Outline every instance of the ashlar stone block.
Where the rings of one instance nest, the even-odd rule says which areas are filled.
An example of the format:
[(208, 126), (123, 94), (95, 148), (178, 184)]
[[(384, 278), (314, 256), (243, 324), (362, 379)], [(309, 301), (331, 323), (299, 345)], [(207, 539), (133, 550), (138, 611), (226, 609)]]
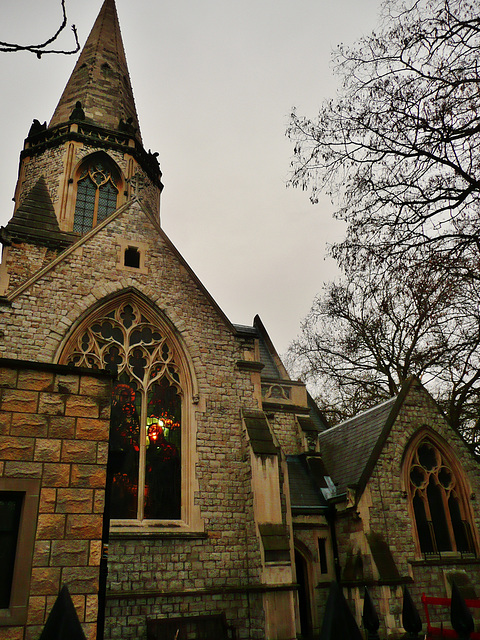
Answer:
[(67, 515), (66, 538), (82, 539), (100, 539), (102, 534), (102, 526), (103, 518), (101, 514), (85, 515), (87, 514), (69, 514)]
[(38, 392), (14, 389), (4, 389), (2, 392), (2, 397), (0, 407), (1, 410), (7, 411), (27, 413), (36, 413), (38, 404)]
[(65, 415), (92, 418), (99, 418), (99, 406), (95, 399), (85, 396), (76, 396), (72, 395), (67, 397), (66, 404)]
[(18, 436), (43, 437), (47, 436), (48, 430), (48, 422), (46, 416), (36, 414), (20, 413), (12, 413), (11, 428), (11, 435)]
[(93, 506), (93, 490), (84, 488), (59, 488), (57, 494), (56, 513), (91, 513)]
[(51, 544), (51, 566), (75, 566), (73, 567), (86, 566), (88, 563), (89, 542), (85, 540), (53, 540)]
[(17, 387), (20, 389), (26, 389), (40, 391), (44, 391), (52, 387), (54, 377), (53, 373), (45, 371), (29, 370), (24, 370), (20, 369), (18, 373), (18, 383)]

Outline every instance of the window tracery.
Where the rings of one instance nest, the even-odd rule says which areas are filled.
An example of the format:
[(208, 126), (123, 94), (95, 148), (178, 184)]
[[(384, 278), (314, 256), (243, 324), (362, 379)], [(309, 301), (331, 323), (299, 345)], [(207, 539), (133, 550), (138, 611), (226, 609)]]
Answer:
[(468, 513), (468, 506), (460, 480), (452, 462), (442, 450), (430, 438), (423, 438), (414, 449), (408, 472), (409, 491), (420, 549), (423, 554), (438, 554), (443, 552), (476, 553)]
[(184, 392), (181, 367), (173, 344), (162, 328), (133, 301), (129, 300), (99, 312), (93, 319), (75, 334), (62, 359), (66, 364), (97, 369), (107, 369), (117, 374), (117, 383), (113, 389), (110, 446), (110, 461), (113, 475), (111, 499), (111, 518), (121, 520), (178, 520), (181, 516), (181, 501), (182, 401)]
[(82, 165), (77, 182), (77, 191), (74, 216), (73, 231), (83, 234), (88, 231), (105, 219), (116, 209), (119, 191), (119, 178), (117, 173), (108, 161), (109, 160), (94, 153), (94, 157), (88, 158)]

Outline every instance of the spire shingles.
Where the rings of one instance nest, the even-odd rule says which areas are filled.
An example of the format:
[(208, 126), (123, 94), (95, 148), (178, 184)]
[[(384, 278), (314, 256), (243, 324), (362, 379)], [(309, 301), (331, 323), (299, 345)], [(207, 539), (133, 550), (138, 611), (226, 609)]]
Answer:
[(80, 55), (76, 65), (62, 95), (49, 124), (49, 128), (68, 121), (78, 100), (85, 114), (85, 121), (112, 130), (117, 130), (122, 120), (121, 129), (132, 131), (132, 126), (136, 131), (135, 137), (141, 142), (141, 138), (138, 121), (118, 19), (114, 0), (105, 0), (96, 21)]

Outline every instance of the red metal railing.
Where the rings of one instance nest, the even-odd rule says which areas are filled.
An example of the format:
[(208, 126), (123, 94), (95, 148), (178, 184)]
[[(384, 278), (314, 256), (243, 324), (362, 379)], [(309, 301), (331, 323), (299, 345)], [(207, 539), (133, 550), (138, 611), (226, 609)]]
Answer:
[[(458, 634), (452, 629), (442, 627), (432, 626), (428, 606), (430, 605), (447, 607), (450, 611), (451, 602), (450, 598), (433, 597), (422, 594), (422, 598), (421, 598), (424, 608), (427, 625), (427, 640), (438, 638), (459, 638)], [(466, 599), (465, 602), (470, 609), (480, 609), (480, 599)], [(470, 640), (480, 640), (480, 632), (473, 632), (470, 636)]]

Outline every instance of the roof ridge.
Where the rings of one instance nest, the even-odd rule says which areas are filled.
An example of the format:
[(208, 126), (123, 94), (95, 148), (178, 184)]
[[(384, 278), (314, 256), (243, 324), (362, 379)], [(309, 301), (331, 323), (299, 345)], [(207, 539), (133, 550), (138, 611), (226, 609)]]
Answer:
[(320, 435), (324, 434), (329, 433), (338, 428), (347, 424), (352, 421), (357, 420), (361, 417), (380, 408), (385, 405), (389, 403), (394, 403), (398, 397), (399, 394), (391, 397), (386, 400), (371, 407), (349, 418), (334, 426), (330, 427), (321, 433)]

